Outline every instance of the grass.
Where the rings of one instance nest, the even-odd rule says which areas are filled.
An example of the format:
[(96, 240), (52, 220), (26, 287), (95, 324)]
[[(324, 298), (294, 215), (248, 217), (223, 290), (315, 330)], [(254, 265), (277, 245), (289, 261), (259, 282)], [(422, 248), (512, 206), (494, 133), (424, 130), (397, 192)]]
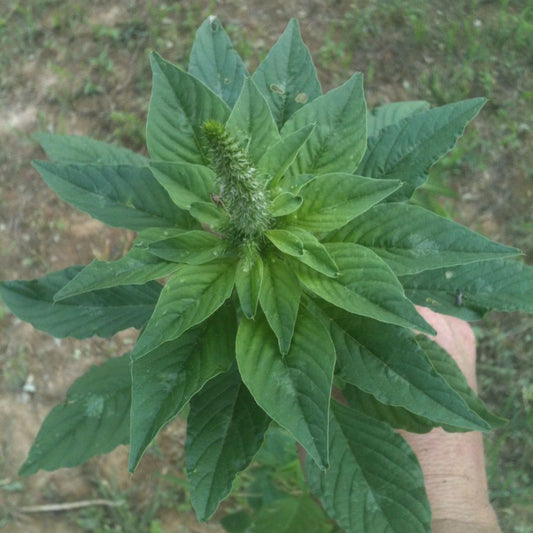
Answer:
[[(325, 91), (343, 82), (353, 70), (363, 70), (370, 105), (396, 100), (425, 99), (436, 105), (483, 94), (490, 100), (455, 150), (433, 169), (425, 201), (495, 239), (523, 248), (527, 262), (533, 263), (533, 158), (532, 154), (533, 88), (530, 71), (533, 64), (533, 2), (529, 0), (458, 0), (454, 2), (403, 0), (395, 2), (342, 0), (301, 18), (302, 32), (317, 63)], [(185, 67), (196, 27), (211, 12), (219, 13), (236, 47), (252, 69), (261, 60), (286, 22), (285, 13), (272, 23), (254, 19), (254, 13), (260, 13), (264, 3), (251, 1), (249, 11), (237, 12), (230, 1), (168, 2), (153, 0), (118, 0), (110, 6), (78, 0), (6, 0), (0, 7), (0, 109), (33, 104), (38, 108), (33, 131), (48, 129), (63, 132), (75, 131), (143, 150), (145, 121), (151, 81), (147, 57), (153, 48), (172, 61)], [(479, 378), (482, 395), (493, 410), (506, 416), (510, 424), (486, 438), (487, 464), (492, 498), (505, 532), (533, 532), (533, 505), (529, 494), (533, 481), (533, 379), (531, 364), (533, 320), (527, 316), (494, 314), (476, 327), (479, 343)], [(143, 514), (128, 504), (127, 517), (92, 511), (78, 517), (97, 531), (123, 530), (158, 531), (157, 511), (148, 511), (151, 505), (162, 508), (156, 492)], [(11, 362), (2, 362), (3, 390), (14, 390), (25, 378), (30, 361), (27, 353)], [(38, 270), (46, 259), (37, 248), (19, 258), (16, 248), (5, 248), (0, 253), (4, 265), (20, 265), (30, 273)], [(36, 239), (47, 240), (50, 232), (43, 205), (23, 219)], [(20, 175), (25, 168), (17, 156), (0, 156), (3, 176)], [(6, 214), (17, 195), (4, 198), (9, 182), (0, 176), (0, 211)], [(23, 135), (12, 141), (11, 152), (26, 153), (30, 139)], [(107, 19), (108, 7), (120, 8), (120, 16)], [(136, 499), (109, 486), (110, 495)], [(8, 321), (0, 307), (0, 327)], [(8, 224), (0, 219), (0, 229)]]
[(531, 364), (527, 355), (533, 353), (533, 338), (531, 322), (517, 315), (505, 316), (494, 315), (488, 318), (478, 332), (480, 359), (479, 364), (480, 386), (490, 407), (507, 418), (509, 422), (505, 427), (494, 432), (486, 441), (487, 467), (493, 503), (498, 510), (504, 531), (530, 531), (533, 523), (533, 504), (531, 500), (531, 487), (533, 483), (533, 382), (531, 375)]

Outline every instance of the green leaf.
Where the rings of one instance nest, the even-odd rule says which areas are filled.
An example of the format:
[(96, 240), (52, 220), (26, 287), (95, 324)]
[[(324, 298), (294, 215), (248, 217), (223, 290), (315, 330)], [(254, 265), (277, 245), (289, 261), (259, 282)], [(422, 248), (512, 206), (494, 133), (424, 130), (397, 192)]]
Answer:
[(251, 260), (244, 258), (240, 260), (236, 270), (235, 285), (239, 299), (242, 311), (247, 318), (253, 318), (256, 312), (263, 279), (264, 268), (262, 259), (258, 253)]
[(307, 478), (314, 494), (318, 496), (328, 514), (337, 521), (342, 528), (350, 533), (383, 533), (391, 531), (417, 533), (428, 533), (431, 529), (431, 512), (424, 486), (423, 474), (415, 455), (406, 442), (387, 425), (371, 418), (358, 411), (333, 402), (330, 423), (330, 449), (331, 462), (328, 471), (321, 471), (310, 459), (306, 461)]
[[(297, 443), (291, 435), (283, 428), (277, 424), (271, 424), (266, 432), (263, 443), (254, 460), (257, 465), (262, 467), (264, 466), (272, 471), (279, 470), (286, 470), (292, 467), (297, 462), (299, 463)], [(276, 497), (275, 489), (268, 495), (265, 494), (266, 498), (262, 497), (261, 505), (267, 504), (270, 497)], [(302, 474), (302, 472), (294, 472), (298, 477), (298, 481), (304, 482)], [(278, 498), (281, 493), (278, 490), (277, 494)], [(272, 480), (275, 484), (277, 480)], [(297, 471), (302, 469), (296, 468)]]
[(342, 228), (327, 237), (330, 242), (355, 242), (372, 250), (384, 260), (397, 275), (413, 274), (424, 270), (470, 263), (478, 261), (520, 254), (520, 250), (496, 243), (448, 219), (439, 216), (421, 207), (402, 203), (389, 203), (374, 206), (365, 213)]
[(434, 335), (434, 331), (416, 311), (415, 307), (405, 296), (401, 285), (389, 267), (374, 252), (356, 244), (344, 243), (329, 243), (324, 245), (329, 254), (338, 266), (340, 274), (334, 279), (326, 277), (313, 270), (295, 263), (296, 272), (301, 282), (311, 291), (326, 301), (357, 315), (367, 316), (383, 322), (416, 329)]
[(44, 420), (26, 461), (19, 470), (19, 475), (30, 475), (42, 469), (51, 471), (60, 468), (77, 466), (95, 455), (107, 453), (119, 445), (129, 443), (131, 392), (130, 360), (127, 354), (120, 357), (110, 359), (100, 366), (90, 368), (84, 375), (77, 379), (67, 392), (66, 400), (52, 409)]
[(62, 164), (43, 161), (34, 161), (33, 165), (41, 174), (45, 182), (66, 202), (111, 226), (127, 228), (137, 231), (152, 227), (176, 227), (189, 228), (194, 222), (188, 214), (175, 206), (164, 189), (157, 183), (148, 167), (139, 167), (127, 165), (116, 165)]
[(268, 239), (282, 252), (297, 258), (298, 260), (316, 270), (330, 277), (336, 277), (338, 274), (338, 267), (325, 248), (311, 233), (295, 228), (289, 228), (285, 230), (268, 230), (265, 234)]
[[(402, 407), (390, 405), (380, 402), (375, 396), (347, 383), (342, 390), (343, 397), (347, 400), (349, 406), (362, 412), (368, 416), (386, 423), (396, 429), (402, 429), (409, 432), (422, 434), (430, 431), (436, 427), (440, 427), (440, 423), (432, 421), (427, 418), (417, 415)], [(460, 428), (459, 431), (464, 432), (465, 428)]]
[(242, 382), (236, 365), (231, 370), (212, 379), (191, 399), (190, 410), (187, 421), (187, 439), (185, 445), (185, 452), (191, 501), (199, 520), (203, 521), (209, 519), (216, 510), (220, 502), (229, 494), (235, 476), (249, 465), (262, 443), (270, 419), (258, 406)]
[(266, 101), (252, 80), (248, 78), (245, 82), (241, 93), (226, 124), (227, 131), (240, 141), (246, 150), (247, 158), (254, 164), (258, 162), (265, 153), (265, 149), (280, 140), (278, 129)]
[(475, 117), (485, 102), (484, 98), (476, 98), (446, 105), (412, 115), (397, 123), (383, 128), (377, 137), (371, 138), (363, 160), (357, 169), (357, 174), (383, 179), (394, 179), (404, 181), (403, 188), (389, 199), (406, 200), (411, 196), (415, 189), (426, 181), (429, 168), (452, 148), (463, 133), (467, 123)]
[(147, 146), (152, 159), (157, 160), (203, 164), (208, 161), (207, 147), (202, 143), (202, 128), (205, 121), (209, 119), (225, 123), (230, 113), (228, 106), (200, 80), (164, 60), (157, 53), (152, 53), (151, 60), (153, 75), (153, 86), (147, 122)]
[(58, 163), (70, 163), (78, 165), (84, 163), (96, 165), (118, 165), (145, 166), (149, 163), (147, 158), (128, 149), (93, 139), (89, 137), (72, 135), (61, 135), (45, 132), (34, 135), (51, 161)]
[(141, 247), (142, 239), (137, 239), (128, 253), (120, 259), (110, 262), (95, 260), (88, 265), (82, 268), (80, 272), (54, 295), (54, 302), (84, 293), (124, 285), (133, 285), (144, 284), (149, 281), (166, 277), (176, 270), (176, 264), (161, 260), (161, 259), (148, 252), (146, 247)]
[(302, 40), (296, 19), (291, 19), (285, 31), (264, 60), (253, 74), (252, 79), (266, 99), (279, 128), (298, 110), (321, 94), (321, 90), (314, 65), (309, 51)]
[(138, 339), (132, 354), (132, 359), (138, 359), (144, 357), (163, 343), (177, 339), (183, 332), (205, 320), (217, 310), (231, 294), (234, 285), (235, 269), (235, 261), (225, 260), (219, 260), (201, 265), (191, 265), (183, 264), (179, 266), (168, 280), (162, 291), (154, 312)]
[(497, 259), (490, 261), (483, 261), (466, 265), (429, 270), (415, 275), (403, 276), (400, 279), (408, 297), (417, 304), (429, 307), (437, 312), (454, 316), (467, 320), (479, 320), (488, 310), (507, 311), (521, 311), (533, 314), (533, 267), (514, 260)]
[(149, 252), (164, 260), (193, 265), (198, 265), (206, 263), (223, 256), (227, 254), (227, 242), (214, 234), (209, 232), (198, 230), (192, 230), (194, 231), (184, 232), (179, 235), (174, 236), (151, 243), (148, 248)]
[[(418, 344), (425, 352), (435, 369), (447, 382), (463, 399), (470, 409), (494, 428), (503, 426), (508, 421), (495, 415), (488, 410), (483, 402), (469, 386), (463, 373), (451, 355), (442, 348), (435, 342), (423, 335), (418, 335), (417, 340)], [(454, 427), (443, 426), (448, 431), (453, 431)]]
[(275, 195), (284, 191), (288, 191), (292, 194), (297, 195), (299, 192), (306, 184), (315, 179), (315, 176), (307, 174), (294, 175), (292, 174), (285, 174), (280, 182), (279, 187), (273, 190)]
[(441, 425), (446, 424), (467, 430), (489, 431), (490, 426), (472, 410), (457, 391), (437, 372), (426, 354), (415, 341), (414, 335), (406, 329), (384, 324), (365, 318), (338, 313), (331, 323), (330, 328), (343, 378), (348, 382), (373, 395), (381, 402), (390, 405), (403, 407), (417, 415), (425, 417)]
[(248, 74), (240, 56), (234, 49), (230, 39), (224, 30), (218, 18), (214, 16), (210, 16), (205, 20), (197, 31), (191, 51), (188, 72), (202, 81), (216, 94), (227, 103), (230, 108), (234, 106), (242, 87), (244, 81)]
[(54, 302), (54, 295), (76, 276), (83, 267), (74, 266), (63, 270), (51, 273), (41, 278), (28, 281), (8, 281), (0, 283), (0, 295), (5, 303), (15, 315), (39, 329), (59, 338), (68, 336), (80, 339), (92, 336), (109, 337), (122, 330), (131, 327), (140, 328), (147, 322), (155, 307), (161, 288), (157, 282), (150, 282), (141, 286), (130, 285), (91, 292), (58, 302)]
[(150, 166), (155, 178), (166, 191), (174, 203), (183, 210), (190, 210), (192, 204), (198, 202), (211, 202), (211, 195), (217, 191), (214, 172), (206, 166), (200, 165), (193, 165), (185, 163), (177, 163), (159, 162), (151, 161)]
[(272, 201), (270, 205), (270, 211), (273, 217), (278, 217), (290, 214), (299, 209), (302, 203), (303, 199), (302, 197), (293, 195), (292, 193), (285, 192), (276, 196)]
[(290, 347), (298, 312), (301, 290), (298, 280), (288, 264), (274, 253), (270, 253), (264, 260), (263, 276), (259, 298), (260, 304), (270, 326), (278, 339), (281, 353), (286, 354)]
[[(272, 177), (271, 182), (271, 187), (276, 187), (279, 181), (293, 162), (297, 155), (309, 138), (316, 125), (312, 124), (303, 127), (291, 133), (282, 136), (280, 140), (266, 149), (265, 153), (258, 163), (258, 169), (265, 172)], [(281, 189), (278, 190), (274, 189), (274, 193), (280, 193)]]
[(132, 361), (132, 396), (129, 470), (133, 472), (137, 466), (146, 448), (162, 428), (178, 415), (181, 410), (206, 382), (222, 372), (227, 371), (235, 357), (235, 339), (236, 331), (235, 312), (226, 305), (201, 325), (186, 332), (178, 339), (162, 344), (145, 357)]
[[(444, 424), (416, 414), (403, 407), (395, 405), (389, 405), (378, 400), (375, 396), (347, 383), (342, 390), (343, 396), (348, 402), (350, 406), (376, 419), (387, 423), (396, 429), (402, 429), (414, 433), (426, 433), (437, 427), (442, 427), (449, 432), (464, 432), (470, 430), (463, 427)], [(425, 350), (435, 369), (462, 398), (467, 403), (468, 407), (493, 428), (503, 426), (507, 421), (489, 412), (483, 403), (466, 384), (464, 377), (451, 357), (436, 345), (437, 350), (441, 352), (438, 358), (433, 356), (431, 348)], [(427, 343), (435, 344), (424, 336)]]
[[(381, 402), (373, 395), (365, 392), (352, 385), (346, 385), (343, 389), (343, 396), (348, 402), (350, 406), (361, 411), (371, 417), (385, 422), (396, 429), (401, 429), (414, 433), (426, 433), (437, 427), (441, 427), (449, 432), (461, 432), (470, 431), (464, 428), (436, 422), (424, 417), (417, 415), (402, 407), (385, 404)], [(472, 410), (476, 412), (483, 420), (490, 424), (491, 428), (499, 428), (506, 424), (508, 421), (489, 412), (481, 401), (473, 394), (467, 396), (461, 392), (460, 394)]]
[[(403, 407), (382, 403), (373, 395), (347, 383), (343, 389), (343, 396), (353, 408), (357, 409), (374, 418), (386, 422), (396, 429), (402, 429), (414, 433), (426, 433), (439, 426), (450, 432), (463, 432), (468, 430), (464, 428), (440, 423), (425, 417), (413, 413)], [(471, 410), (473, 411), (493, 428), (500, 427), (508, 421), (489, 412), (483, 403), (468, 386), (463, 374), (449, 354), (425, 336), (417, 336), (418, 341), (436, 370), (446, 381), (463, 399)]]
[(309, 231), (320, 232), (329, 231), (341, 227), (373, 206), (391, 194), (401, 186), (400, 182), (376, 180), (350, 174), (335, 173), (322, 175), (305, 183), (298, 193), (303, 199), (301, 208), (286, 219), (292, 225)]
[(229, 216), (226, 210), (220, 208), (212, 202), (209, 203), (205, 202), (196, 202), (191, 204), (190, 213), (208, 231), (221, 230), (226, 227), (229, 220)]
[(261, 508), (254, 521), (254, 525), (249, 532), (253, 533), (307, 533), (311, 532), (316, 533), (326, 533), (331, 530), (328, 523), (327, 517), (321, 507), (308, 495), (304, 494), (302, 495), (282, 498), (275, 500), (268, 506)]
[(242, 319), (238, 330), (236, 345), (237, 360), (242, 378), (255, 400), (271, 418), (287, 429), (321, 467), (326, 467), (328, 463), (328, 422), (329, 404), (335, 357), (335, 350), (326, 328), (323, 324), (317, 322), (303, 307), (299, 312), (290, 349), (284, 357), (280, 352), (277, 341), (264, 318), (256, 315), (254, 320)]
[(367, 116), (367, 138), (376, 137), (385, 127), (399, 123), (404, 119), (416, 114), (429, 110), (430, 104), (424, 101), (408, 101), (404, 102), (397, 102), (385, 104), (368, 111)]
[(237, 511), (226, 514), (220, 519), (220, 523), (226, 532), (230, 533), (247, 533), (249, 528), (252, 523), (252, 519), (250, 515), (247, 511), (243, 510)]
[(285, 230), (278, 230), (274, 229), (265, 232), (265, 236), (281, 251), (286, 254), (295, 257), (301, 257), (304, 253), (304, 245), (298, 234)]
[(362, 75), (357, 73), (341, 86), (314, 100), (306, 105), (289, 119), (281, 131), (282, 137), (294, 132), (307, 125), (316, 123), (313, 133), (298, 153), (296, 158), (289, 170), (294, 174), (309, 174), (316, 175), (337, 172), (353, 173), (359, 164), (366, 148), (366, 105), (363, 92), (362, 81)]

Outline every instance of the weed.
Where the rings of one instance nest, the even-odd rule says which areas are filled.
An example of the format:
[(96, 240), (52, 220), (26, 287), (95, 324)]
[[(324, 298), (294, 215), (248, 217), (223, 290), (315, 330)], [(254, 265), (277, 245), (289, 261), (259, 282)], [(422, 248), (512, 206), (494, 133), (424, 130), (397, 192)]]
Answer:
[[(530, 497), (530, 490), (533, 479), (533, 411), (531, 407), (531, 394), (533, 383), (529, 362), (520, 355), (533, 352), (533, 337), (531, 333), (531, 320), (524, 317), (515, 316), (503, 318), (495, 316), (486, 320), (484, 327), (478, 330), (480, 360), (479, 365), (480, 390), (486, 391), (485, 396), (489, 404), (509, 420), (506, 426), (496, 431), (494, 435), (486, 440), (488, 477), (490, 481), (491, 497), (499, 513), (504, 531), (531, 531), (523, 528), (532, 523), (533, 513)], [(512, 324), (510, 332), (503, 332), (501, 322)]]
[(320, 48), (318, 52), (318, 62), (323, 68), (337, 60), (342, 66), (343, 70), (346, 70), (352, 59), (351, 55), (348, 50), (348, 43), (344, 41), (338, 41), (332, 37), (337, 33), (339, 27), (342, 23), (338, 21), (331, 21), (329, 29), (325, 37), (325, 43)]
[(102, 50), (98, 56), (91, 59), (89, 63), (91, 67), (95, 68), (96, 70), (100, 70), (104, 72), (111, 72), (113, 68), (114, 64), (113, 60), (108, 56), (107, 50)]
[(93, 32), (95, 40), (106, 40), (115, 43), (119, 42), (122, 38), (123, 34), (119, 28), (103, 25), (97, 25), (93, 28)]
[[(429, 531), (431, 519), (429, 501), (419, 492), (424, 480), (419, 464), (397, 430), (424, 431), (444, 425), (460, 431), (489, 430), (496, 421), (468, 386), (454, 360), (431, 340), (416, 339), (413, 329), (432, 335), (435, 331), (416, 310), (415, 303), (465, 320), (480, 317), (480, 309), (532, 311), (529, 283), (533, 270), (513, 259), (520, 251), (501, 245), (406, 201), (426, 180), (430, 166), (446, 154), (484, 104), (484, 98), (474, 98), (432, 109), (423, 102), (403, 102), (367, 111), (360, 72), (339, 87), (323, 95), (314, 64), (294, 19), (251, 77), (217, 18), (209, 17), (197, 31), (187, 72), (152, 53), (153, 84), (146, 130), (149, 159), (123, 148), (86, 138), (40, 134), (39, 140), (50, 161), (33, 162), (49, 186), (63, 199), (105, 223), (139, 232), (131, 250), (115, 261), (94, 261), (84, 267), (72, 266), (35, 280), (0, 282), (1, 295), (13, 313), (55, 337), (108, 337), (129, 327), (143, 329), (131, 351), (90, 369), (71, 386), (64, 401), (46, 417), (20, 475), (75, 465), (124, 443), (130, 443), (129, 469), (133, 472), (158, 432), (188, 404), (186, 462), (192, 504), (200, 521), (210, 518), (229, 493), (235, 477), (250, 464), (262, 444), (269, 424), (279, 424), (306, 452), (306, 489), (298, 458), (277, 469), (254, 471), (254, 521), (275, 530), (287, 519), (330, 531), (325, 511), (345, 529), (362, 529), (362, 518)], [(136, 519), (126, 505), (107, 510), (113, 522), (130, 531)], [(98, 71), (109, 72), (112, 67), (105, 49), (90, 65)], [(350, 405), (331, 401), (335, 367), (338, 383)], [(391, 500), (398, 512), (391, 513), (366, 503), (376, 498)], [(343, 483), (362, 496), (348, 500), (335, 489)], [(387, 460), (387, 469), (365, 450), (369, 447)], [(134, 116), (123, 114), (112, 117), (124, 127)], [(103, 481), (99, 490), (110, 495), (116, 491)], [(458, 291), (456, 279), (469, 290), (466, 298)], [(88, 444), (80, 448), (69, 445), (73, 437)], [(144, 510), (143, 521), (152, 520), (152, 511)], [(322, 501), (323, 509), (310, 497), (310, 491)], [(408, 136), (408, 143), (397, 143), (400, 134)], [(510, 292), (506, 282), (511, 277), (515, 282)], [(389, 358), (392, 345), (396, 363)]]
[[(366, 82), (373, 98), (424, 98), (436, 102), (470, 93), (490, 96), (491, 100), (479, 122), (480, 128), (468, 130), (463, 142), (431, 172), (430, 183), (438, 182), (440, 194), (468, 181), (467, 172), (473, 169), (490, 171), (497, 182), (512, 183), (516, 177), (524, 176), (524, 183), (532, 181), (531, 159), (528, 155), (531, 136), (528, 126), (533, 120), (531, 83), (528, 79), (533, 50), (533, 12), (529, 1), (452, 2), (446, 5), (446, 16), (442, 11), (442, 2), (406, 0), (394, 3), (372, 0), (365, 2), (342, 2), (335, 17), (335, 33), (329, 42), (315, 37), (314, 50), (324, 46), (330, 55), (329, 63), (321, 61), (321, 74), (330, 77), (330, 72), (340, 72), (346, 58), (333, 50), (333, 39), (342, 49), (355, 52), (351, 60), (356, 69), (367, 64)], [(139, 51), (138, 60), (131, 66), (135, 74), (123, 92), (125, 97), (147, 94), (151, 83), (144, 59), (147, 48), (168, 49), (171, 57), (186, 65), (185, 52), (192, 42), (192, 31), (186, 28), (204, 16), (196, 6), (188, 16), (185, 4), (178, 12), (177, 3), (153, 3), (154, 17), (138, 7), (144, 3), (128, 2), (128, 16), (115, 26), (106, 28), (95, 26), (83, 36), (75, 33), (87, 23), (90, 4), (57, 0), (11, 0), (0, 5), (0, 43), (4, 52), (0, 58), (0, 97), (5, 110), (16, 91), (29, 84), (20, 72), (29, 56), (54, 65), (68, 75), (59, 74), (59, 84), (44, 91), (45, 101), (40, 103), (35, 130), (45, 131), (52, 127), (58, 132), (68, 133), (80, 127), (72, 122), (73, 111), (84, 99), (73, 96), (82, 94), (85, 80), (73, 88), (72, 80), (78, 78), (80, 61), (86, 61), (90, 35), (109, 46), (108, 55), (118, 66), (121, 50)], [(488, 338), (497, 328), (488, 325), (480, 350), (487, 344), (495, 346), (494, 357), (480, 366), (480, 380), (489, 380), (503, 391), (488, 395), (496, 410), (504, 406), (516, 421), (512, 431), (522, 432), (529, 420), (519, 415), (521, 402), (503, 403), (504, 389), (511, 390), (528, 367), (508, 368), (501, 374), (500, 348)], [(527, 190), (523, 184), (513, 203), (495, 220), (510, 242), (515, 242), (531, 254), (533, 230)], [(525, 454), (522, 462), (514, 460), (513, 445), (499, 445), (491, 440), (486, 443), (494, 468), (489, 469), (491, 485), (495, 491), (515, 483), (524, 464), (533, 464), (533, 458)], [(228, 28), (237, 49), (249, 64), (257, 64), (264, 56), (265, 48), (249, 38), (239, 22)], [(511, 496), (494, 500), (504, 516), (508, 531), (526, 531), (527, 501), (513, 507)], [(14, 245), (2, 249), (2, 266), (24, 263), (42, 271), (43, 259), (36, 253)], [(517, 361), (527, 361), (532, 348), (515, 331), (513, 338)], [(495, 203), (490, 191), (481, 190), (476, 202), (480, 212), (492, 212), (490, 204)], [(93, 121), (87, 127), (95, 137), (109, 135), (109, 124)], [(105, 84), (96, 79), (85, 87), (88, 94), (109, 94)], [(400, 79), (409, 81), (404, 92), (390, 92), (388, 87)], [(143, 116), (146, 111), (135, 103), (121, 108)], [(131, 136), (117, 132), (116, 138), (127, 143), (136, 143), (137, 134)], [(24, 169), (7, 167), (4, 176), (21, 176)], [(464, 210), (460, 195), (457, 203), (445, 204), (456, 213)], [(464, 73), (466, 79), (450, 83), (457, 71)], [(402, 62), (396, 61), (391, 49), (401, 49)], [(6, 200), (0, 208), (3, 214), (12, 209)], [(24, 260), (16, 255), (21, 248), (27, 256)], [(214, 10), (223, 12), (224, 6), (218, 2)], [(69, 46), (75, 36), (80, 46)], [(471, 151), (462, 154), (465, 143)], [(528, 398), (527, 385), (521, 397)], [(524, 328), (533, 326), (525, 319)], [(427, 55), (431, 64), (422, 59)], [(116, 41), (117, 29), (121, 37)]]

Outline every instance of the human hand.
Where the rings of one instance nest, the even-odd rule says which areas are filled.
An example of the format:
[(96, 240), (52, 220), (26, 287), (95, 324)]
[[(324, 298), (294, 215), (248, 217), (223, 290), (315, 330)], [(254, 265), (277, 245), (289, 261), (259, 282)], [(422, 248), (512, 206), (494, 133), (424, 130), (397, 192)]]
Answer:
[[(432, 533), (501, 533), (495, 512), (489, 502), (482, 434), (478, 432), (458, 433), (447, 433), (439, 427), (426, 434), (415, 434), (404, 431), (398, 431), (407, 441), (417, 456), (424, 475), (426, 488), (432, 511)], [(476, 367), (476, 344), (474, 334), (469, 324), (457, 318), (438, 314), (427, 308), (417, 307), (418, 311), (437, 332), (436, 337), (430, 337), (453, 357), (465, 376), (470, 387), (477, 392)], [(303, 468), (306, 454), (302, 447), (298, 446), (299, 457)], [(345, 401), (340, 390), (333, 390), (333, 396), (342, 403)]]
[[(457, 433), (447, 433), (439, 427), (426, 434), (414, 434), (403, 431), (400, 432), (416, 453), (424, 474), (426, 487), (433, 514), (432, 527), (434, 533), (497, 533), (501, 531), (494, 511), (489, 501), (482, 436), (481, 432)], [(477, 391), (476, 370), (476, 345), (473, 332), (468, 322), (452, 317), (438, 314), (426, 308), (418, 308), (419, 312), (437, 332), (437, 337), (430, 337), (449, 353), (459, 365), (472, 389)]]

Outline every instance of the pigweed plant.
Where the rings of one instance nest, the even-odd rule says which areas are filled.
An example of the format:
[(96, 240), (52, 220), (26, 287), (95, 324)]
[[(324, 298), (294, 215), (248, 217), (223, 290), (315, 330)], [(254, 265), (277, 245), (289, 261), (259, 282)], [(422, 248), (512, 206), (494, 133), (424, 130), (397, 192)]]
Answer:
[[(421, 471), (414, 454), (395, 428), (424, 433), (439, 425), (449, 431), (487, 431), (501, 423), (472, 392), (452, 358), (425, 335), (435, 332), (417, 312), (415, 304), (471, 321), (492, 310), (533, 312), (533, 269), (516, 259), (521, 251), (499, 244), (410, 202), (411, 194), (425, 182), (430, 166), (451, 149), (485, 101), (475, 98), (434, 108), (421, 101), (387, 104), (367, 112), (360, 73), (323, 95), (314, 66), (294, 19), (253, 75), (249, 74), (217, 19), (211, 16), (197, 31), (187, 72), (152, 54), (153, 88), (147, 122), (148, 159), (129, 150), (82, 137), (41, 134), (38, 138), (50, 161), (34, 162), (46, 182), (65, 201), (107, 224), (139, 232), (131, 248), (120, 260), (70, 267), (30, 281), (5, 281), (0, 288), (5, 303), (17, 316), (56, 337), (108, 337), (125, 328), (141, 329), (132, 351), (89, 370), (69, 388), (65, 401), (54, 408), (45, 420), (20, 474), (74, 466), (129, 442), (129, 469), (133, 472), (158, 432), (187, 406), (186, 464), (192, 503), (200, 520), (209, 519), (229, 492), (236, 475), (252, 463), (270, 425), (283, 429), (306, 451), (306, 477), (311, 491), (276, 501), (252, 531), (293, 531), (295, 519), (304, 531), (330, 531), (333, 523), (316, 519), (323, 509), (347, 532), (430, 531), (431, 514)], [(332, 388), (342, 391), (343, 401), (332, 400)]]

